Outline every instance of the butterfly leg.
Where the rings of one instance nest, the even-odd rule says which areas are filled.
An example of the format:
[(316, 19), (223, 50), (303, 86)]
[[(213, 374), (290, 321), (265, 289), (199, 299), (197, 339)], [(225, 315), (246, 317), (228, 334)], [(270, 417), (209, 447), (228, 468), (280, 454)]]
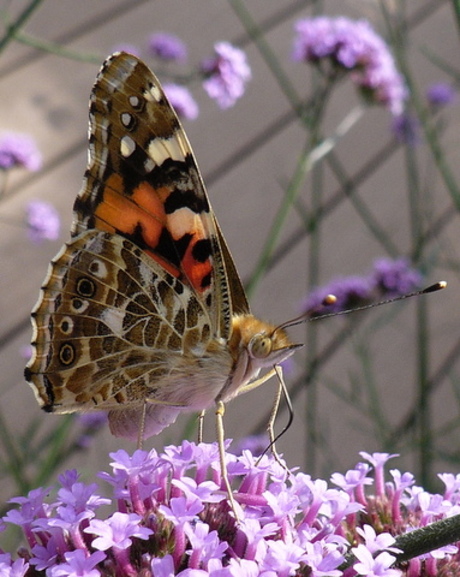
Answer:
[[(271, 378), (276, 375), (279, 383), (276, 395), (269, 419), (267, 427), (270, 441), (269, 445), (259, 458), (259, 461), (267, 450), (271, 449), (274, 459), (287, 471), (286, 465), (282, 461), (276, 449), (276, 445), (275, 444), (280, 435), (275, 438), (274, 425), (282, 395), (288, 400), (289, 407), (292, 412), (292, 408), (290, 405), (289, 397), (283, 377), (282, 369), (279, 365), (275, 365), (272, 369), (260, 378), (248, 384), (240, 389), (240, 394), (248, 392), (262, 385)], [(284, 429), (281, 434), (285, 433)]]
[(228, 499), (237, 523), (239, 519), (236, 507), (236, 503), (234, 499), (232, 490), (228, 476), (225, 458), (224, 428), (223, 425), (223, 416), (225, 412), (225, 404), (221, 401), (217, 401), (216, 408), (216, 424), (218, 444), (222, 478), (224, 482), (227, 493)]
[(242, 387), (238, 391), (238, 395), (251, 391), (260, 386), (277, 374), (275, 367), (265, 374), (260, 378)]
[(204, 422), (205, 410), (204, 410), (199, 414), (198, 421), (198, 443), (202, 443), (203, 441), (203, 428)]
[[(274, 370), (278, 378), (278, 386), (272, 409), (270, 415), (267, 427), (270, 443), (266, 450), (262, 454), (259, 458), (259, 461), (269, 448), (270, 448), (274, 458), (282, 468), (286, 470), (290, 474), (286, 464), (282, 461), (276, 448), (276, 440), (285, 432), (286, 428), (277, 436), (275, 437), (274, 426), (282, 395), (287, 399), (289, 399), (283, 376), (282, 368), (275, 364)], [(290, 400), (288, 404), (290, 405)]]
[(142, 412), (141, 415), (139, 423), (139, 427), (137, 443), (137, 448), (138, 450), (142, 450), (143, 444), (143, 440), (145, 429), (145, 424), (147, 405), (147, 401), (145, 400), (143, 404)]

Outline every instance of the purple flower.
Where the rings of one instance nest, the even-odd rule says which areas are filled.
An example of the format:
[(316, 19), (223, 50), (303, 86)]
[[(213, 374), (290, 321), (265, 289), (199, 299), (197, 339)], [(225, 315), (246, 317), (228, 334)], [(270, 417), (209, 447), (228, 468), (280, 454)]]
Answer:
[(301, 562), (306, 561), (306, 555), (304, 549), (295, 543), (288, 543), (281, 541), (270, 540), (266, 541), (261, 541), (262, 547), (260, 548), (259, 555), (262, 559), (262, 571), (273, 571), (277, 577), (287, 577), (294, 574), (299, 567)]
[(42, 157), (33, 139), (29, 135), (11, 132), (5, 132), (0, 135), (0, 169), (7, 170), (16, 167), (23, 167), (31, 171), (36, 171), (40, 169), (42, 165)]
[[(321, 314), (346, 310), (367, 304), (371, 301), (373, 287), (369, 279), (365, 277), (353, 276), (341, 277), (335, 279), (326, 285), (312, 290), (303, 304), (303, 308), (307, 311), (318, 308)], [(338, 299), (334, 303), (327, 307), (327, 311), (321, 308), (321, 304), (329, 293), (333, 295)]]
[(413, 268), (408, 260), (404, 258), (394, 259), (381, 258), (375, 261), (373, 267), (372, 281), (378, 287), (382, 294), (389, 297), (403, 295), (418, 288), (422, 281), (422, 276), (420, 272)]
[(35, 243), (39, 243), (43, 240), (58, 240), (60, 229), (60, 220), (59, 215), (55, 208), (49, 203), (39, 200), (31, 200), (26, 207), (26, 217), (29, 235), (30, 240)]
[(189, 90), (186, 87), (175, 84), (167, 83), (163, 85), (164, 92), (179, 117), (189, 120), (195, 120), (199, 114), (199, 109), (197, 104)]
[(152, 55), (166, 61), (185, 62), (187, 59), (187, 48), (184, 42), (176, 36), (168, 33), (159, 32), (150, 36), (148, 44), (149, 50)]
[(402, 77), (398, 72), (393, 58), (386, 43), (373, 29), (367, 20), (356, 21), (343, 17), (332, 18), (327, 15), (298, 21), (295, 26), (296, 34), (292, 56), (295, 61), (307, 61), (317, 65), (330, 64), (337, 70), (349, 73), (352, 80), (358, 87), (364, 96), (371, 102), (384, 105), (395, 115), (400, 114), (403, 109), (403, 104), (407, 96), (407, 91)]
[(85, 530), (86, 533), (91, 533), (98, 536), (92, 542), (92, 546), (99, 550), (104, 551), (111, 548), (123, 550), (129, 548), (132, 544), (132, 537), (136, 537), (140, 539), (147, 539), (152, 533), (151, 529), (139, 525), (141, 519), (136, 513), (128, 514), (119, 512), (115, 512), (110, 518), (104, 521), (93, 519)]
[(373, 527), (369, 525), (364, 525), (362, 528), (358, 527), (357, 532), (363, 539), (367, 549), (372, 553), (374, 553), (380, 550), (386, 550), (393, 553), (400, 553), (401, 550), (392, 546), (396, 539), (389, 533), (381, 533), (377, 535)]
[[(106, 517), (94, 518), (95, 508), (100, 515), (104, 503), (95, 484), (82, 485), (75, 470), (59, 476), (60, 487), (54, 501), (49, 504), (43, 503), (48, 490), (40, 489), (13, 500), (20, 510), (9, 511), (5, 520), (23, 528), (27, 536), (29, 549), (22, 548), (22, 554), (32, 568), (31, 573), (46, 572), (48, 577), (114, 575), (156, 577), (276, 577), (306, 576), (315, 577), (349, 577), (355, 573), (371, 577), (395, 577), (402, 572), (391, 567), (395, 560), (394, 537), (389, 533), (400, 534), (451, 515), (458, 510), (456, 488), (458, 479), (445, 477), (453, 499), (430, 494), (422, 488), (398, 482), (398, 475), (392, 472), (395, 483), (387, 483), (381, 495), (376, 496), (366, 481), (367, 498), (365, 507), (353, 501), (350, 495), (340, 488), (332, 490), (324, 479), (313, 480), (305, 473), (280, 474), (273, 458), (265, 456), (260, 463), (246, 450), (244, 455), (231, 458), (232, 470), (228, 470), (241, 520), (236, 524), (223, 488), (216, 483), (219, 457), (216, 445), (185, 443), (178, 447), (171, 446), (161, 453), (137, 451), (131, 456), (122, 451), (112, 455), (114, 476), (103, 475), (122, 498), (110, 500), (119, 510)], [(458, 574), (460, 565), (458, 547), (452, 544), (409, 561), (408, 575), (420, 575), (421, 561), (428, 575)], [(352, 492), (359, 485), (364, 489), (364, 479), (371, 480), (370, 466), (359, 464), (350, 471), (332, 476)], [(22, 559), (12, 560), (10, 554), (0, 554), (0, 575), (22, 577), (29, 567)], [(384, 466), (389, 454), (366, 455), (371, 463), (374, 479), (385, 474)], [(344, 570), (341, 566), (350, 550), (357, 557), (354, 566)], [(132, 512), (142, 509), (142, 515)]]
[(456, 97), (456, 93), (454, 88), (450, 84), (443, 82), (438, 82), (440, 83), (435, 83), (428, 87), (426, 91), (426, 97), (429, 104), (434, 107), (441, 107), (450, 104), (454, 101)]
[[(353, 309), (366, 305), (384, 296), (389, 298), (406, 294), (414, 290), (420, 285), (422, 278), (420, 272), (413, 268), (408, 260), (404, 258), (394, 259), (381, 258), (374, 262), (372, 272), (366, 276), (353, 276), (336, 278), (326, 285), (313, 289), (302, 304), (302, 308), (308, 316), (323, 315), (327, 313)], [(336, 297), (336, 301), (325, 308), (322, 304), (326, 296), (331, 294)]]
[(66, 552), (64, 556), (66, 562), (51, 568), (49, 572), (47, 572), (48, 577), (100, 577), (101, 574), (99, 570), (94, 567), (107, 557), (102, 551), (97, 551), (88, 556), (80, 549), (76, 549), (78, 550)]
[(12, 562), (11, 556), (8, 554), (0, 554), (0, 577), (25, 577), (26, 574), (29, 568), (29, 564), (25, 562), (25, 560), (20, 558)]
[(361, 544), (351, 550), (359, 562), (354, 564), (355, 571), (360, 575), (371, 577), (400, 577), (401, 571), (397, 569), (392, 569), (391, 567), (395, 560), (395, 557), (389, 553), (383, 552), (378, 555), (374, 558), (371, 552), (365, 547), (367, 546)]
[(251, 78), (251, 71), (247, 61), (246, 54), (240, 49), (233, 46), (227, 42), (220, 42), (214, 45), (216, 56), (208, 59), (202, 62), (201, 67), (206, 78), (203, 83), (204, 89), (212, 99), (216, 100), (221, 109), (225, 109), (233, 106), (238, 99), (244, 94), (246, 84)]

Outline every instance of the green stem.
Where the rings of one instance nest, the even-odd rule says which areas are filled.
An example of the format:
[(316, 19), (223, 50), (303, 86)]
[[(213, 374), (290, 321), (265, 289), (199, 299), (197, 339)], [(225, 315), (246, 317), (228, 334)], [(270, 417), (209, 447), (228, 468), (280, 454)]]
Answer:
[(16, 20), (11, 23), (6, 25), (6, 32), (0, 40), (0, 52), (4, 49), (9, 42), (14, 39), (19, 31), (24, 25), (27, 21), (38, 8), (44, 0), (32, 0), (26, 7), (19, 15)]
[(459, 32), (460, 34), (460, 0), (452, 0), (452, 7)]
[(290, 79), (286, 74), (278, 59), (268, 43), (263, 33), (249, 12), (245, 3), (240, 0), (229, 0), (230, 5), (238, 17), (245, 28), (248, 35), (254, 42), (274, 77), (277, 81), (279, 86), (294, 109), (298, 110), (300, 106), (301, 100), (296, 91)]
[[(402, 550), (402, 553), (394, 554), (396, 558), (395, 565), (399, 564), (416, 557), (430, 552), (450, 544), (454, 544), (460, 540), (460, 515), (456, 515), (446, 519), (435, 522), (427, 526), (409, 532), (403, 535), (396, 537), (395, 542), (392, 546)], [(343, 571), (352, 565), (357, 560), (351, 552), (346, 557), (346, 561), (338, 568)]]

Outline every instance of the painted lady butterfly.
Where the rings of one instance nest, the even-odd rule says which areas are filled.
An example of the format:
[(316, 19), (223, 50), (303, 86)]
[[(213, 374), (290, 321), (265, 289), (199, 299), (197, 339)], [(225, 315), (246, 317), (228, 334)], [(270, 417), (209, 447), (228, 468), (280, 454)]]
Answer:
[[(290, 341), (283, 329), (252, 317), (240, 278), (209, 202), (190, 144), (156, 77), (143, 62), (128, 53), (116, 53), (107, 59), (98, 75), (90, 100), (89, 159), (83, 186), (75, 202), (71, 238), (52, 261), (39, 300), (32, 313), (34, 354), (24, 373), (44, 411), (62, 413), (80, 411), (108, 410), (111, 433), (132, 439), (150, 437), (171, 424), (182, 411), (203, 411), (216, 404), (221, 417), (225, 402), (267, 380), (276, 372), (274, 367), (300, 347)], [(262, 368), (272, 369), (255, 382)]]

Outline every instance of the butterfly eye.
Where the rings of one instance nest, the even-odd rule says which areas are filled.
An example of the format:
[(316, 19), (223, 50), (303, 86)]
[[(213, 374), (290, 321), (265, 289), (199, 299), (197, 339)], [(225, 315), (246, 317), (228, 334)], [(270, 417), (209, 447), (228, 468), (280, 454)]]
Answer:
[(252, 357), (262, 359), (268, 357), (272, 351), (273, 346), (273, 342), (271, 338), (267, 336), (260, 334), (256, 334), (251, 340), (249, 344), (249, 352)]

